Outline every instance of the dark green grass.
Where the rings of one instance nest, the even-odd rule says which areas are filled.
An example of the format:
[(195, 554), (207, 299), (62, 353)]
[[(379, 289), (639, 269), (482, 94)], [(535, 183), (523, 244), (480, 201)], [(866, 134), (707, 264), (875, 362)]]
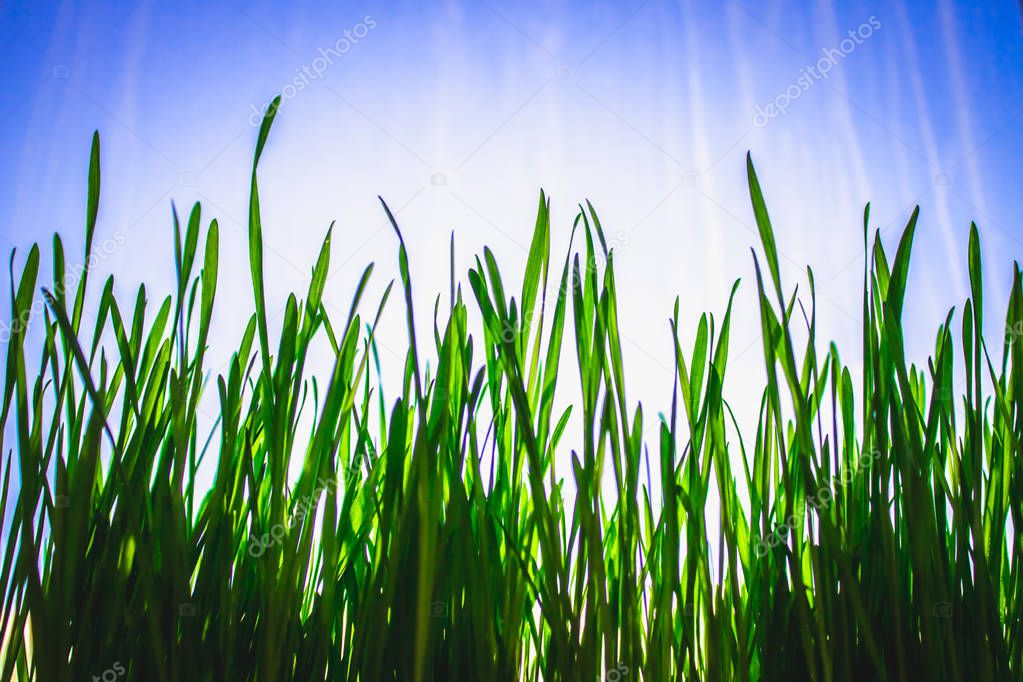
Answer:
[[(127, 308), (106, 281), (91, 329), (83, 325), (87, 272), (72, 291), (38, 282), (38, 247), (11, 267), (12, 338), (7, 346), (3, 412), (2, 562), (0, 680), (88, 680), (105, 673), (131, 680), (651, 680), (965, 680), (987, 682), (1023, 679), (1021, 506), (1023, 502), (1023, 334), (984, 342), (979, 236), (969, 232), (970, 299), (939, 326), (927, 366), (915, 368), (905, 357), (901, 319), (917, 213), (911, 217), (892, 262), (864, 221), (863, 371), (853, 376), (833, 345), (816, 348), (813, 281), (800, 301), (780, 277), (772, 229), (752, 163), (748, 165), (750, 194), (763, 248), (754, 257), (766, 375), (756, 432), (741, 435), (725, 399), (730, 315), (700, 317), (693, 348), (681, 347), (677, 307), (671, 321), (678, 378), (649, 443), (641, 436), (653, 413), (628, 407), (618, 324), (614, 260), (593, 207), (580, 208), (567, 256), (550, 254), (549, 202), (542, 194), (521, 292), (511, 295), (489, 250), (470, 271), (464, 292), (453, 274), (448, 306), (434, 312), (433, 336), (416, 338), (412, 277), (398, 226), (400, 279), (378, 302), (361, 300), (373, 267), (366, 268), (346, 319), (330, 318), (321, 302), (332, 249), (329, 231), (304, 298), (290, 297), (279, 331), (267, 329), (256, 167), (277, 108), (273, 105), (259, 132), (252, 178), (248, 237), (255, 310), (226, 372), (207, 380), (206, 354), (217, 286), (218, 232), (215, 220), (204, 230), (198, 205), (175, 232), (178, 290), (165, 300), (150, 301), (143, 287)], [(385, 303), (406, 309), (409, 344), (400, 394), (379, 384), (373, 333)], [(91, 250), (99, 202), (99, 138), (90, 164), (86, 254)], [(308, 377), (305, 359), (314, 340), (333, 349), (332, 372)], [(1023, 330), (1023, 285), (1016, 265), (1004, 326)], [(26, 320), (42, 286), (47, 308), (27, 340)], [(219, 415), (212, 436), (196, 427), (199, 402)], [(55, 283), (66, 281), (61, 240), (52, 248)], [(554, 396), (581, 390), (570, 411)], [(196, 484), (200, 465), (213, 472), (210, 485)], [(965, 378), (966, 393), (953, 395), (953, 377)]]

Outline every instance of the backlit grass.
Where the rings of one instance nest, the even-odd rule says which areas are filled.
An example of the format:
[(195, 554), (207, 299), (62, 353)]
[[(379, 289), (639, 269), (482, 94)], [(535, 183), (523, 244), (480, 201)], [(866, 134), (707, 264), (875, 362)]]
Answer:
[[(614, 262), (593, 207), (580, 209), (565, 258), (550, 253), (549, 201), (542, 195), (521, 291), (509, 292), (489, 250), (441, 301), (430, 338), (417, 338), (413, 321), (423, 315), (397, 223), (400, 277), (378, 302), (362, 297), (373, 267), (365, 269), (346, 318), (328, 315), (322, 300), (332, 250), (328, 233), (304, 298), (290, 297), (279, 330), (267, 328), (257, 168), (277, 107), (273, 104), (260, 129), (252, 173), (248, 239), (255, 309), (227, 369), (218, 374), (205, 362), (218, 278), (218, 223), (204, 225), (198, 205), (174, 231), (178, 291), (164, 300), (116, 301), (111, 284), (67, 277), (60, 237), (52, 245), (54, 284), (39, 283), (40, 249), (11, 260), (11, 338), (7, 346), (0, 449), (3, 453), (0, 679), (29, 680), (460, 680), (962, 680), (996, 682), (1023, 679), (1023, 547), (1023, 334), (1023, 282), (1015, 265), (1003, 338), (984, 340), (980, 252), (976, 227), (969, 238), (970, 299), (939, 325), (927, 366), (915, 367), (904, 355), (902, 316), (917, 213), (913, 214), (892, 260), (864, 222), (863, 370), (850, 373), (834, 345), (817, 345), (812, 274), (801, 298), (780, 277), (774, 235), (753, 165), (748, 163), (750, 196), (761, 239), (750, 279), (758, 293), (766, 375), (756, 432), (740, 434), (725, 398), (731, 312), (699, 318), (693, 347), (683, 348), (677, 306), (672, 321), (677, 375), (674, 390), (655, 410), (629, 407), (618, 320)], [(379, 385), (373, 334), (385, 304), (407, 312), (408, 348), (401, 387)], [(100, 169), (97, 136), (89, 171), (86, 256), (91, 252), (99, 205)], [(310, 377), (305, 362), (312, 342), (328, 342), (334, 357), (332, 372)], [(102, 289), (94, 326), (83, 323), (86, 286)], [(213, 433), (197, 428), (199, 402), (218, 413)], [(580, 395), (565, 412), (554, 395)], [(42, 319), (25, 324), (42, 296)], [(212, 473), (209, 485), (196, 481), (200, 466)]]

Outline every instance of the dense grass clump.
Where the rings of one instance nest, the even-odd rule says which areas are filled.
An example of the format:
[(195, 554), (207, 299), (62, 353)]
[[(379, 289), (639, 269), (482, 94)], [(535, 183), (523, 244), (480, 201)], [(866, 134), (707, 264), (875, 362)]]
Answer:
[[(766, 373), (757, 430), (741, 439), (724, 395), (731, 311), (699, 319), (694, 348), (682, 349), (677, 308), (671, 321), (678, 378), (651, 442), (643, 442), (646, 414), (626, 401), (612, 253), (593, 207), (579, 210), (565, 261), (550, 256), (549, 202), (542, 194), (521, 293), (509, 296), (490, 251), (468, 273), (469, 295), (452, 281), (449, 304), (436, 312), (433, 338), (416, 338), (411, 275), (398, 224), (400, 279), (394, 290), (407, 314), (408, 352), (399, 396), (374, 377), (374, 329), (392, 288), (362, 316), (367, 267), (345, 320), (330, 318), (321, 301), (332, 248), (328, 232), (304, 300), (290, 297), (275, 349), (266, 316), (257, 168), (276, 110), (272, 105), (259, 132), (252, 177), (248, 236), (255, 310), (226, 372), (212, 377), (206, 358), (218, 276), (218, 223), (203, 231), (198, 204), (183, 226), (174, 219), (178, 291), (154, 305), (141, 287), (131, 309), (114, 299), (112, 278), (103, 287), (93, 329), (82, 325), (88, 270), (68, 290), (61, 240), (53, 244), (54, 285), (43, 289), (46, 307), (28, 340), (26, 321), (37, 298), (40, 251), (34, 246), (11, 283), (12, 322), (2, 406), (3, 441), (0, 680), (390, 680), (629, 680), (1004, 681), (1023, 679), (1023, 452), (1023, 335), (1014, 333), (985, 344), (978, 231), (969, 234), (970, 299), (939, 326), (926, 368), (906, 364), (901, 320), (917, 213), (913, 213), (891, 263), (876, 235), (864, 271), (862, 374), (852, 375), (834, 347), (816, 348), (813, 292), (801, 303), (781, 282), (772, 229), (753, 165), (748, 165), (751, 200), (762, 242), (755, 264)], [(99, 144), (95, 138), (89, 176), (86, 256), (91, 252), (99, 201)], [(335, 360), (329, 376), (307, 377), (305, 360), (312, 341), (329, 343)], [(1016, 265), (1005, 326), (1023, 330), (1023, 283)], [(196, 427), (200, 401), (220, 408), (212, 435)], [(555, 390), (567, 383), (582, 399), (562, 412)], [(965, 375), (966, 394), (953, 396), (953, 374)], [(196, 485), (204, 459), (213, 482)]]

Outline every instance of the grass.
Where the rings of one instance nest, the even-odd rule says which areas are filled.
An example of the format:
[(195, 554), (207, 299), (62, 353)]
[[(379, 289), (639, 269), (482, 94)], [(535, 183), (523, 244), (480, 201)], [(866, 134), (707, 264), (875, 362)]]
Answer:
[[(762, 243), (754, 258), (766, 375), (756, 433), (740, 436), (724, 394), (731, 315), (700, 317), (694, 348), (681, 347), (677, 306), (672, 320), (678, 381), (651, 443), (642, 439), (649, 416), (626, 401), (613, 258), (593, 207), (580, 208), (564, 262), (550, 254), (549, 202), (542, 194), (521, 292), (511, 297), (489, 250), (469, 272), (466, 293), (453, 276), (448, 306), (436, 312), (433, 338), (416, 338), (412, 276), (398, 225), (400, 279), (376, 302), (363, 306), (367, 267), (345, 320), (330, 318), (321, 302), (333, 244), (328, 231), (304, 300), (290, 296), (280, 329), (271, 334), (266, 314), (257, 168), (276, 110), (273, 104), (260, 128), (251, 182), (249, 248), (255, 310), (226, 372), (209, 380), (205, 362), (218, 278), (217, 221), (204, 230), (198, 204), (184, 223), (174, 222), (177, 291), (158, 303), (141, 288), (130, 308), (114, 299), (111, 278), (103, 287), (93, 329), (82, 324), (88, 270), (68, 292), (61, 239), (53, 239), (54, 285), (42, 289), (47, 304), (30, 340), (26, 323), (37, 295), (40, 250), (34, 246), (11, 277), (12, 333), (7, 348), (0, 451), (6, 453), (0, 514), (5, 523), (0, 575), (1, 680), (577, 680), (964, 680), (990, 682), (1023, 679), (1023, 449), (1023, 337), (1013, 333), (986, 344), (978, 230), (969, 232), (970, 299), (939, 326), (926, 368), (906, 364), (901, 321), (917, 213), (913, 213), (892, 261), (864, 222), (863, 371), (854, 377), (833, 345), (816, 347), (812, 271), (809, 297), (799, 300), (781, 281), (772, 228), (752, 163), (748, 164), (750, 196)], [(400, 396), (387, 398), (374, 376), (376, 323), (392, 292), (407, 312), (408, 350)], [(99, 137), (89, 168), (86, 256), (90, 253), (100, 201)], [(312, 342), (330, 344), (335, 362), (329, 375), (307, 376), (306, 359)], [(1016, 265), (1005, 323), (1008, 330), (1023, 329), (1023, 283)], [(197, 429), (199, 402), (220, 406), (212, 434)], [(555, 393), (567, 384), (582, 397), (570, 409), (555, 411)], [(953, 398), (953, 375), (962, 372), (967, 391)], [(214, 473), (208, 486), (196, 482), (201, 464)]]

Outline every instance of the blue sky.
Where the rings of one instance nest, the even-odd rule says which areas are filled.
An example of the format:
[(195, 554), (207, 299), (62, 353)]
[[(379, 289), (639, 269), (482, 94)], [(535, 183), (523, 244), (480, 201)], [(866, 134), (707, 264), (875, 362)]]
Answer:
[[(96, 128), (103, 139), (103, 186), (98, 239), (116, 243), (99, 268), (115, 274), (123, 298), (143, 280), (153, 292), (169, 292), (172, 276), (170, 203), (184, 213), (196, 199), (221, 223), (223, 251), (213, 358), (228, 354), (252, 308), (244, 229), (256, 110), (282, 89), (286, 97), (261, 168), (270, 309), (280, 311), (287, 291), (304, 291), (323, 233), (335, 219), (334, 263), (326, 297), (337, 314), (346, 311), (358, 275), (370, 260), (378, 265), (374, 292), (396, 275), (396, 245), (375, 197), (379, 194), (395, 209), (406, 235), (421, 313), (446, 289), (448, 236), (455, 232), (462, 273), (487, 244), (510, 272), (524, 263), (540, 187), (552, 195), (555, 253), (563, 254), (577, 203), (590, 198), (618, 246), (617, 267), (628, 368), (637, 378), (637, 396), (666, 407), (671, 385), (671, 349), (666, 322), (676, 295), (681, 296), (683, 334), (692, 337), (700, 311), (723, 312), (732, 280), (743, 277), (732, 344), (735, 371), (728, 381), (741, 404), (743, 380), (763, 376), (749, 248), (757, 243), (745, 182), (745, 153), (752, 152), (774, 221), (787, 285), (795, 285), (810, 264), (818, 281), (821, 336), (839, 339), (847, 363), (855, 366), (859, 329), (863, 204), (872, 201), (871, 223), (892, 250), (914, 204), (922, 206), (907, 305), (910, 353), (919, 361), (931, 350), (937, 324), (968, 295), (964, 256), (970, 220), (981, 229), (991, 333), (999, 333), (1013, 261), (1023, 256), (1023, 207), (1017, 173), (1023, 150), (1023, 24), (1016, 2), (724, 2), (521, 3), (490, 0), (422, 4), (403, 2), (330, 3), (142, 0), (135, 2), (5, 2), (0, 9), (0, 147), (0, 247), (7, 250), (46, 241), (58, 230), (73, 254), (81, 251), (89, 139)], [(383, 345), (397, 356), (405, 355), (400, 308), (392, 304)]]

